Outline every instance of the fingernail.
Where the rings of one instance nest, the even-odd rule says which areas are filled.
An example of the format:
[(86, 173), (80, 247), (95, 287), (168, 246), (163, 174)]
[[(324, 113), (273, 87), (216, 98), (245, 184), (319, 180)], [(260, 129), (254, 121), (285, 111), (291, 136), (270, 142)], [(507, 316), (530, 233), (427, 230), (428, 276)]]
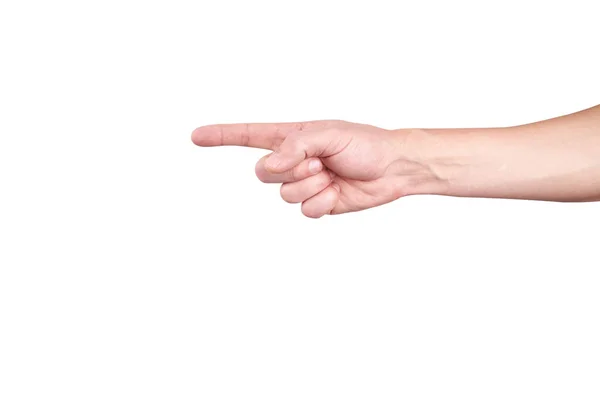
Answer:
[(310, 173), (314, 174), (318, 172), (322, 169), (322, 164), (320, 160), (314, 159), (310, 161), (308, 166), (309, 170)]

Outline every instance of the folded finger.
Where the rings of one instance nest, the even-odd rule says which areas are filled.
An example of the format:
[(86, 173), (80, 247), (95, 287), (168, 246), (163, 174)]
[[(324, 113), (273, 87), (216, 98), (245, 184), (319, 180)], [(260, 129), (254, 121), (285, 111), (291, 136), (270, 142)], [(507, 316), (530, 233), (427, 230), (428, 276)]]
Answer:
[(268, 156), (265, 156), (258, 161), (255, 168), (256, 175), (263, 183), (281, 183), (296, 182), (317, 174), (323, 170), (323, 165), (319, 158), (310, 158), (303, 161), (301, 163), (289, 170), (281, 173), (272, 173), (267, 170), (264, 165), (265, 161)]
[(300, 203), (319, 193), (330, 185), (332, 178), (328, 171), (323, 171), (317, 174), (299, 181), (288, 183), (284, 183), (281, 187), (280, 193), (282, 198), (289, 203)]
[(306, 216), (312, 218), (319, 218), (325, 215), (330, 214), (337, 204), (339, 200), (339, 191), (334, 184), (329, 186), (314, 196), (304, 201), (301, 207), (302, 213)]

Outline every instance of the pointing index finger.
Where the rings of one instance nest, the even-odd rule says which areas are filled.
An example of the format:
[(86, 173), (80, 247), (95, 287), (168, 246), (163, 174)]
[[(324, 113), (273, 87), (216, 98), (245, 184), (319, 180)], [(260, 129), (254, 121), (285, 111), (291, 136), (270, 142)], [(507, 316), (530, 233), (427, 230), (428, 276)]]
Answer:
[(310, 129), (330, 126), (338, 121), (325, 121), (290, 122), (286, 123), (255, 123), (223, 124), (207, 125), (195, 129), (192, 134), (192, 140), (194, 144), (204, 147), (223, 146), (240, 146), (273, 150), (277, 148), (289, 133)]

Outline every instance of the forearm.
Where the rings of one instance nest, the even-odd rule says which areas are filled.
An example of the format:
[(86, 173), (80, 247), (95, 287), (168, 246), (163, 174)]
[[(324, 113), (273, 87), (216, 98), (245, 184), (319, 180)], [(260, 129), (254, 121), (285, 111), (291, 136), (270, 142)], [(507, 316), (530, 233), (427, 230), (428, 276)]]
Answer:
[(436, 194), (465, 197), (511, 198), (556, 201), (600, 201), (600, 105), (580, 112), (530, 124), (505, 128), (458, 129), (425, 129), (411, 130), (406, 136), (406, 145), (416, 162), (426, 166), (439, 182), (436, 186)]

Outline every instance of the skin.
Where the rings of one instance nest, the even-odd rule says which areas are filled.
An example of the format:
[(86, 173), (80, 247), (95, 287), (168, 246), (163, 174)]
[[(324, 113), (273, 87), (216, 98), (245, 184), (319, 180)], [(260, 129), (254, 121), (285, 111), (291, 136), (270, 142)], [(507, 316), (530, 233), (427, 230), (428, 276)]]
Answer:
[(192, 132), (192, 143), (202, 147), (225, 146), (241, 146), (271, 150), (270, 154), (257, 161), (255, 173), (262, 182), (281, 184), (281, 197), (288, 203), (300, 203), (303, 215), (312, 218), (358, 211), (382, 205), (409, 195), (428, 194), (449, 196), (575, 202), (600, 200), (600, 105), (579, 112), (528, 124), (501, 128), (444, 129), (385, 129), (369, 125), (337, 120), (326, 120), (289, 123), (219, 124), (199, 127)]

